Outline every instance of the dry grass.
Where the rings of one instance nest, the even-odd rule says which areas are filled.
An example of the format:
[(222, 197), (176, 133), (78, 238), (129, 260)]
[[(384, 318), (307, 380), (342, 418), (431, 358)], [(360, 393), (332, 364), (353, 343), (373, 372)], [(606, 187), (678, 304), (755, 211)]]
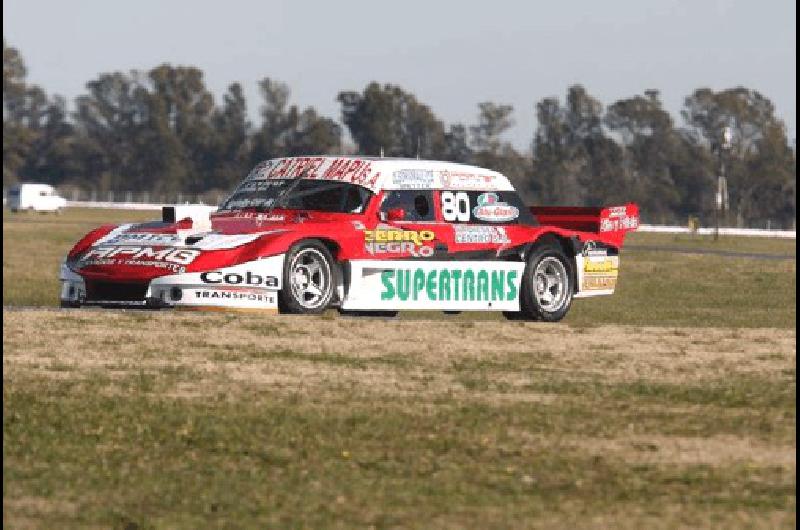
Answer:
[[(369, 319), (335, 319), (280, 316), (194, 315), (168, 313), (79, 311), (61, 312), (18, 311), (4, 313), (4, 344), (9, 348), (3, 360), (15, 368), (27, 367), (56, 378), (75, 377), (100, 369), (113, 376), (168, 366), (184, 366), (193, 370), (200, 395), (204, 384), (223, 375), (246, 385), (274, 384), (292, 391), (294, 385), (325, 384), (319, 377), (338, 377), (379, 393), (432, 391), (463, 392), (463, 385), (452, 380), (452, 375), (470, 367), (508, 387), (524, 387), (532, 376), (527, 370), (546, 364), (548, 371), (566, 374), (575, 381), (601, 379), (612, 384), (643, 380), (671, 385), (724, 377), (728, 373), (763, 375), (794, 367), (795, 331), (770, 329), (708, 329), (608, 326), (588, 330), (555, 324), (527, 323), (416, 321)], [(407, 374), (442, 378), (422, 383), (409, 380)], [(146, 330), (147, 342), (142, 342), (142, 330)], [(395, 378), (399, 368), (404, 377)]]
[(589, 328), (519, 323), (243, 316), (239, 315), (80, 311), (5, 311), (4, 316), (4, 434), (6, 520), (24, 526), (49, 526), (56, 521), (79, 525), (138, 525), (142, 527), (193, 527), (229, 523), (245, 526), (558, 527), (791, 527), (795, 520), (795, 330), (787, 329), (672, 328), (619, 326)]

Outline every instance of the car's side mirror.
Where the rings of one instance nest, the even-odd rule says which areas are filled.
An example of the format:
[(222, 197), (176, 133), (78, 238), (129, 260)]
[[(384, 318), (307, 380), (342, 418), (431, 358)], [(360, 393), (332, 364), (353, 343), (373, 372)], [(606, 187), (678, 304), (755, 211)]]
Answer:
[(387, 215), (387, 221), (401, 221), (405, 219), (405, 210), (402, 208), (393, 208), (388, 210)]

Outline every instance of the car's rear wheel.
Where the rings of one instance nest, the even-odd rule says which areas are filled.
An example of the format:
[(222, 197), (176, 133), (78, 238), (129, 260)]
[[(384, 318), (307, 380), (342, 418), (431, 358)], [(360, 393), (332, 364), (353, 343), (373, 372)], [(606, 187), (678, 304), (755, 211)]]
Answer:
[(283, 287), (279, 295), (280, 308), (282, 312), (301, 314), (320, 314), (329, 306), (335, 291), (337, 269), (334, 260), (326, 246), (317, 240), (307, 240), (294, 245), (287, 254), (284, 265), (283, 282)]
[(520, 298), (521, 306), (521, 312), (504, 314), (509, 320), (540, 320), (548, 322), (557, 322), (564, 318), (570, 308), (574, 291), (574, 274), (572, 261), (556, 241), (550, 240), (541, 243), (532, 249), (528, 258), (522, 281)]

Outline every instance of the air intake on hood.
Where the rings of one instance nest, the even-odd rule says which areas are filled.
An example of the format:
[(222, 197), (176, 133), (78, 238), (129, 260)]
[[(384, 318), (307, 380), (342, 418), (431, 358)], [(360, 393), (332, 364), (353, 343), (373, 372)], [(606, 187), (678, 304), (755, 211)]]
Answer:
[(162, 220), (166, 223), (171, 224), (186, 218), (190, 218), (193, 222), (192, 227), (195, 229), (206, 229), (210, 228), (210, 214), (217, 209), (216, 207), (198, 204), (186, 204), (182, 205), (176, 205), (164, 206), (162, 209)]

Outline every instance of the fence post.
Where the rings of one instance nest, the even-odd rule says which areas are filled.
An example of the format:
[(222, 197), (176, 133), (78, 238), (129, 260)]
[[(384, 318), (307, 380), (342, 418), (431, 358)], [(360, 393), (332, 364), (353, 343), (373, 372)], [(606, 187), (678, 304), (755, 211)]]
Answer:
[(111, 189), (108, 193), (108, 202), (114, 202), (114, 191), (112, 190)]

